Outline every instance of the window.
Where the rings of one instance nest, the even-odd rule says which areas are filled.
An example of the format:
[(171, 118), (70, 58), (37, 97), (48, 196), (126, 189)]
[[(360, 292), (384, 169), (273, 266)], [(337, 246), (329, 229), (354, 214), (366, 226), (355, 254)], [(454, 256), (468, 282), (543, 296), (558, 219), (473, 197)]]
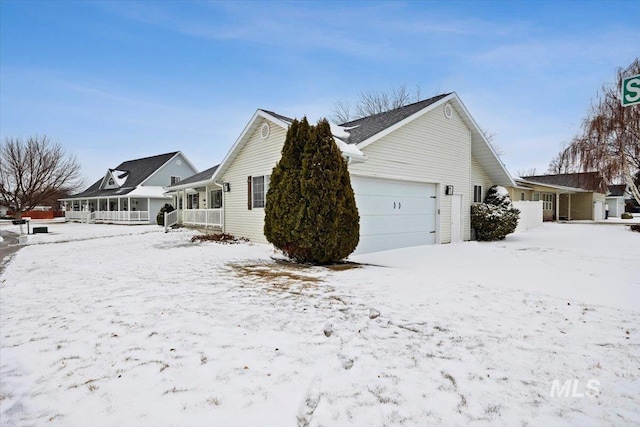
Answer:
[(111, 178), (109, 178), (108, 182), (108, 186), (114, 186), (115, 184), (114, 180), (111, 176)]
[(540, 201), (540, 193), (536, 192), (534, 193), (533, 194), (533, 201)]
[(199, 207), (199, 194), (195, 193), (197, 194), (188, 194), (187, 197), (187, 209), (198, 209)]
[(210, 193), (210, 208), (215, 209), (223, 208), (222, 207), (222, 190), (212, 190)]
[(174, 185), (180, 182), (181, 181), (181, 177), (179, 176), (171, 176), (170, 179), (170, 185)]
[(554, 195), (551, 193), (543, 193), (543, 210), (553, 210), (553, 205)]
[(474, 187), (474, 203), (481, 203), (482, 201), (482, 186), (476, 185)]
[(266, 194), (268, 190), (270, 175), (266, 175), (262, 176), (258, 176), (252, 177), (252, 208), (264, 208), (266, 201)]
[(527, 200), (525, 198), (525, 193), (523, 192), (521, 192), (520, 196), (520, 200), (523, 201)]

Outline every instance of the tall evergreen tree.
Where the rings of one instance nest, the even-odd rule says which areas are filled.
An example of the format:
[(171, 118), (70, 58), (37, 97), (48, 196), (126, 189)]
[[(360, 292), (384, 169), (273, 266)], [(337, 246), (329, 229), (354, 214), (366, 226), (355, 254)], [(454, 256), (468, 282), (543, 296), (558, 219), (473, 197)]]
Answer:
[(265, 209), (265, 235), (270, 242), (280, 249), (289, 257), (299, 262), (306, 262), (316, 264), (326, 264), (335, 262), (345, 258), (355, 249), (359, 240), (359, 218), (346, 162), (343, 158), (332, 136), (330, 126), (326, 120), (322, 120), (315, 126), (309, 126), (305, 118), (300, 122), (294, 121), (289, 129), (280, 160), (273, 171), (267, 196), (267, 205)]

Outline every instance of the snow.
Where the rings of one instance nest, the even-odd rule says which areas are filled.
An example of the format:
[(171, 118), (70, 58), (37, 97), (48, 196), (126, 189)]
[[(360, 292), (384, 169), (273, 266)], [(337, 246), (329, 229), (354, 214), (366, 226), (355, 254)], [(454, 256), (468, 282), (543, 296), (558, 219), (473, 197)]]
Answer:
[[(70, 224), (58, 224), (52, 234), (40, 236), (17, 253), (0, 278), (0, 417), (3, 425), (104, 425), (358, 426), (363, 425), (636, 425), (640, 423), (640, 264), (640, 235), (623, 226), (545, 224), (535, 230), (511, 235), (504, 241), (485, 243), (472, 242), (401, 249), (352, 257), (363, 266), (337, 268), (303, 267), (274, 261), (272, 247), (258, 244), (221, 245), (189, 242), (193, 231), (163, 233), (161, 227)], [(581, 397), (551, 397), (553, 382), (575, 381)], [(584, 395), (588, 381), (597, 381), (596, 398)]]
[(509, 192), (508, 191), (505, 187), (501, 186), (497, 186), (495, 187), (496, 193), (497, 195), (503, 197), (507, 197), (509, 196)]
[(334, 123), (330, 123), (331, 131), (334, 137), (340, 138), (342, 140), (347, 140), (350, 136), (349, 130), (350, 130), (355, 128), (359, 126), (345, 127)]
[(128, 176), (129, 171), (125, 171), (113, 170), (111, 174), (115, 182), (118, 187), (122, 187), (126, 181)]

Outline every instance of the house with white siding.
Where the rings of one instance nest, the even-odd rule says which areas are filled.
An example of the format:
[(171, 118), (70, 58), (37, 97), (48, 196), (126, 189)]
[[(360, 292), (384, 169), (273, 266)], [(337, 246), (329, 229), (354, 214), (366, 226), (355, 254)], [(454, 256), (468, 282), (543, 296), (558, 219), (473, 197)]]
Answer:
[(156, 215), (164, 204), (171, 202), (171, 197), (165, 194), (165, 187), (178, 182), (183, 178), (192, 176), (198, 171), (182, 152), (178, 151), (148, 157), (130, 160), (121, 163), (113, 169), (108, 169), (104, 175), (84, 191), (60, 200), (64, 206), (66, 220), (86, 222), (103, 222), (129, 224), (147, 224), (156, 222)]
[[(496, 153), (456, 93), (447, 93), (393, 110), (341, 124), (332, 128), (336, 142), (347, 160), (360, 218), (360, 241), (355, 254), (412, 246), (455, 242), (471, 239), (470, 208), (472, 203), (482, 201), (488, 189), (495, 184), (513, 188), (515, 183)], [(215, 189), (222, 191), (219, 221), (215, 226), (227, 233), (259, 242), (267, 242), (263, 233), (265, 198), (272, 170), (279, 160), (291, 118), (266, 110), (258, 109), (222, 162), (207, 179), (200, 180), (191, 188), (175, 186), (171, 189), (175, 202), (183, 204), (188, 192), (206, 194)], [(212, 209), (200, 202), (199, 208)]]

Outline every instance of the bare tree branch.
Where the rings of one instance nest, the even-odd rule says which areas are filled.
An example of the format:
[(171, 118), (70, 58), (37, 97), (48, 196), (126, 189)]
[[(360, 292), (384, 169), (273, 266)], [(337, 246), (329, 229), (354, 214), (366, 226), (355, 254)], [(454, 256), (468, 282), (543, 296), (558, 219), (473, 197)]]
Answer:
[(640, 169), (640, 105), (622, 107), (620, 89), (624, 77), (640, 74), (640, 61), (637, 57), (627, 68), (618, 68), (615, 85), (603, 85), (596, 99), (592, 103), (590, 112), (583, 122), (581, 131), (572, 141), (567, 150), (569, 163), (585, 171), (599, 171), (608, 182), (620, 180), (628, 183), (634, 197), (640, 204), (640, 191), (634, 182), (633, 177)]
[(532, 167), (528, 169), (524, 169), (517, 171), (517, 175), (520, 177), (524, 177), (533, 176), (537, 175), (537, 169), (536, 167)]
[(393, 110), (421, 100), (421, 89), (419, 85), (413, 90), (409, 89), (405, 83), (388, 92), (372, 90), (361, 91), (356, 102), (352, 105), (348, 102), (340, 100), (334, 103), (334, 109), (331, 118), (335, 123), (341, 124), (361, 118)]
[(0, 199), (16, 212), (18, 219), (22, 213), (29, 210), (64, 191), (76, 189), (82, 184), (80, 180), (80, 166), (75, 156), (67, 155), (61, 145), (51, 142), (46, 136), (40, 137), (29, 137), (26, 141), (19, 138), (6, 138), (4, 142), (0, 144)]

